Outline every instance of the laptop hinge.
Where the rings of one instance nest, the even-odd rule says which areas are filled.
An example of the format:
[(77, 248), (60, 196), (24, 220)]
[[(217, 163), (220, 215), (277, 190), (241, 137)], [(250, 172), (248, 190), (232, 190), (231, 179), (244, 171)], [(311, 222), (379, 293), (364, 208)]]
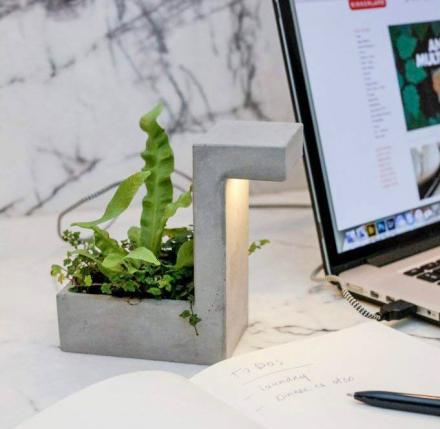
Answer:
[(390, 250), (385, 253), (378, 254), (366, 259), (366, 261), (370, 264), (374, 266), (380, 267), (419, 253), (440, 245), (440, 235), (436, 235), (428, 238), (419, 242), (406, 245), (399, 246), (394, 248)]

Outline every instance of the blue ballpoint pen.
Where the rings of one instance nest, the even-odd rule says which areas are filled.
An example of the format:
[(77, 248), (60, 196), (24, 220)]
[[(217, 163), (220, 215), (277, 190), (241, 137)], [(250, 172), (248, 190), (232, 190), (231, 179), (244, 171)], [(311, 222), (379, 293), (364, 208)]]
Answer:
[(440, 397), (424, 395), (399, 393), (382, 391), (365, 391), (354, 393), (353, 397), (357, 400), (372, 406), (396, 410), (440, 416)]

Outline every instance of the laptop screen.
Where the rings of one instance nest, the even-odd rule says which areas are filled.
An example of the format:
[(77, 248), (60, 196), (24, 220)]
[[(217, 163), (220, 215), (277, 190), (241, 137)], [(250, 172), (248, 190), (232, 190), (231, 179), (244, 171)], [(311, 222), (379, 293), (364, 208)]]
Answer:
[(337, 249), (341, 253), (440, 221), (440, 0), (294, 0), (296, 17), (310, 100), (328, 198), (330, 202)]

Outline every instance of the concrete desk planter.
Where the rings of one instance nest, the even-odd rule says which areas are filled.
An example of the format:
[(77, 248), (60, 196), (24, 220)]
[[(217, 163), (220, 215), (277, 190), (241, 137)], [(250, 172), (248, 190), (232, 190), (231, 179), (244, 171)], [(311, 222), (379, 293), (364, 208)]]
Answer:
[[(188, 303), (184, 301), (168, 300), (143, 300), (69, 292), (67, 286), (57, 294), (57, 302), (61, 349), (65, 351), (112, 356), (142, 358), (154, 360), (180, 361), (192, 350), (196, 350), (198, 339), (193, 329), (186, 321), (179, 317), (180, 313), (188, 308)], [(192, 353), (195, 362), (202, 363), (203, 359), (198, 360)]]
[(194, 330), (179, 314), (190, 307), (186, 301), (154, 300), (138, 300), (99, 295), (74, 293), (65, 288), (58, 293), (57, 300), (60, 340), (61, 347), (63, 351), (203, 364), (211, 364), (230, 356), (248, 323), (248, 180), (283, 181), (301, 157), (303, 138), (301, 125), (288, 123), (246, 122), (222, 122), (202, 137), (193, 147), (194, 275), (195, 294), (194, 311), (203, 319), (198, 326), (200, 336), (196, 336)]

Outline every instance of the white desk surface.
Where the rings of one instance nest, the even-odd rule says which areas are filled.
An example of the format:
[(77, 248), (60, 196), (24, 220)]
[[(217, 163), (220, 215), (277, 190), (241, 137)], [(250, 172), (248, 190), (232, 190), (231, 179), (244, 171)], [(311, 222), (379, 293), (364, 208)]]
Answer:
[[(50, 265), (61, 261), (67, 247), (55, 234), (56, 215), (41, 215), (26, 218), (4, 218), (0, 220), (0, 285), (2, 296), (0, 303), (0, 428), (8, 429), (62, 398), (91, 384), (111, 376), (132, 371), (158, 369), (173, 372), (190, 377), (201, 370), (202, 366), (66, 353), (59, 350), (55, 297), (58, 287), (49, 276)], [(321, 262), (311, 209), (251, 210), (251, 239), (268, 238), (272, 243), (250, 258), (250, 325), (236, 350), (237, 354), (330, 332), (351, 326), (363, 320), (340, 296), (333, 288), (313, 284), (309, 279), (309, 273)], [(418, 321), (403, 321), (392, 326), (440, 347), (440, 328)], [(122, 217), (110, 230), (116, 234), (137, 221), (137, 213), (132, 211)], [(98, 213), (80, 212), (65, 221), (91, 219)], [(191, 223), (191, 212), (181, 212), (177, 223)]]

